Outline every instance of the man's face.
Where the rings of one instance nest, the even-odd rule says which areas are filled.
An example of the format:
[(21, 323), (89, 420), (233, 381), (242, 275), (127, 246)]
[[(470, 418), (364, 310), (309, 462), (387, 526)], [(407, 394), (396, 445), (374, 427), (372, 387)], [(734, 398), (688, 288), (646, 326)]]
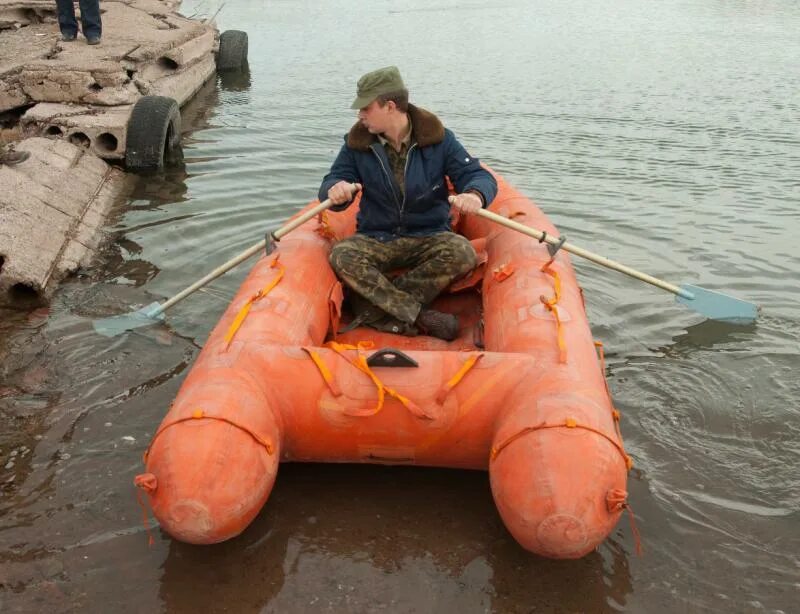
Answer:
[(389, 125), (389, 119), (392, 108), (395, 106), (393, 102), (389, 101), (384, 106), (380, 106), (379, 101), (375, 100), (368, 105), (360, 109), (357, 115), (359, 120), (368, 131), (373, 134), (379, 134), (385, 132)]

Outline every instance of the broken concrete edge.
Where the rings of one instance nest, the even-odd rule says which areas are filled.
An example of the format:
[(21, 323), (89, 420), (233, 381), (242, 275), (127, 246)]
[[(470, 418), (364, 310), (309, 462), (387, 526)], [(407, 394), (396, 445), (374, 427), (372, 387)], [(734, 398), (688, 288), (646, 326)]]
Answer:
[(40, 138), (30, 138), (15, 143), (15, 150), (29, 152), (30, 158), (14, 166), (0, 165), (0, 183), (11, 188), (0, 193), (0, 306), (28, 309), (49, 302), (60, 281), (83, 266), (87, 266), (97, 251), (110, 237), (103, 229), (107, 216), (114, 204), (128, 195), (131, 185), (130, 176), (81, 148), (66, 142)]
[(31, 25), (15, 31), (0, 30), (0, 112), (41, 102), (88, 104), (107, 106), (134, 103), (139, 96), (158, 92), (158, 79), (181, 71), (217, 52), (219, 45), (219, 33), (214, 23), (193, 20), (174, 13), (165, 13), (165, 7), (154, 0), (134, 0), (130, 3), (104, 2), (104, 40), (101, 46), (88, 48), (83, 44), (61, 42), (56, 21)]
[[(40, 136), (65, 139), (77, 145), (87, 147), (100, 158), (124, 160), (127, 147), (127, 130), (133, 103), (111, 107), (102, 107), (90, 105), (73, 105), (61, 103), (40, 103), (26, 110), (20, 120), (24, 136)], [(196, 93), (215, 73), (215, 61), (213, 55), (207, 55), (180, 72), (163, 77), (145, 89), (146, 95), (157, 95), (174, 99), (180, 107), (190, 100)]]
[[(30, 24), (23, 33), (0, 29), (0, 51), (17, 48), (12, 54), (0, 53), (0, 145), (14, 141), (17, 151), (29, 151), (31, 158), (13, 166), (0, 164), (0, 184), (11, 188), (0, 195), (0, 305), (26, 308), (49, 301), (61, 278), (88, 263), (106, 236), (102, 230), (111, 206), (128, 191), (125, 173), (100, 159), (124, 159), (128, 169), (146, 168), (132, 154), (153, 144), (180, 143), (179, 108), (189, 101), (215, 73), (221, 38), (212, 18), (201, 23), (171, 12), (179, 3), (173, 0), (107, 0), (104, 5), (110, 19), (109, 31), (116, 27), (120, 33), (100, 49), (60, 44), (56, 22)], [(230, 70), (246, 66), (247, 38), (244, 32), (230, 31), (229, 46)], [(0, 16), (5, 8), (34, 5), (45, 12), (52, 11), (51, 0), (0, 0)], [(154, 35), (147, 39), (132, 24), (157, 22)], [(173, 116), (158, 118), (155, 111), (170, 101)], [(131, 122), (141, 106), (152, 121)], [(134, 20), (129, 23), (117, 18), (126, 15)], [(169, 152), (155, 162), (160, 167)]]

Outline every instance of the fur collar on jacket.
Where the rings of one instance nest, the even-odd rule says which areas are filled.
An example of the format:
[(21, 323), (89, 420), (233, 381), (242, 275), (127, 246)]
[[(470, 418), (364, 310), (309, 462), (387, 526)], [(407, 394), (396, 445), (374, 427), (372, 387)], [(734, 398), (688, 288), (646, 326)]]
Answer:
[[(440, 120), (432, 113), (409, 103), (408, 113), (412, 122), (414, 137), (420, 148), (439, 143), (444, 139), (445, 131), (444, 127)], [(376, 136), (370, 133), (360, 122), (355, 122), (348, 135), (347, 144), (350, 148), (361, 151), (368, 151), (371, 144), (376, 140)]]

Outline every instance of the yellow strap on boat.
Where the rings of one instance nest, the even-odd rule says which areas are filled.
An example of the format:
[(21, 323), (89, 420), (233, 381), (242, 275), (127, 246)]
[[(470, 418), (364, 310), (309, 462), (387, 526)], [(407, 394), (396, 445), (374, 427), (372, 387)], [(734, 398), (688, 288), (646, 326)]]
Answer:
[(335, 398), (341, 396), (342, 392), (333, 378), (331, 372), (318, 352), (307, 347), (302, 347), (303, 350), (307, 352), (320, 372), (325, 382), (328, 386)]
[[(381, 411), (387, 394), (397, 400), (408, 410), (417, 417), (432, 419), (433, 417), (423, 410), (412, 401), (395, 390), (382, 382), (369, 366), (363, 351), (374, 347), (372, 341), (360, 342), (356, 345), (342, 344), (331, 340), (325, 346), (335, 351), (352, 365), (367, 375), (377, 388), (378, 398), (376, 406), (368, 410), (345, 410), (346, 414), (356, 416), (372, 416)], [(333, 382), (333, 377), (320, 355), (312, 350), (303, 348), (308, 352), (333, 394), (336, 394), (331, 386)], [(357, 353), (353, 360), (346, 355), (347, 351), (356, 351)]]
[(265, 296), (279, 283), (283, 276), (285, 270), (282, 264), (278, 261), (279, 255), (276, 255), (270, 264), (270, 268), (279, 268), (279, 273), (266, 286), (248, 299), (238, 313), (226, 334), (225, 339), (225, 350), (228, 349), (236, 333), (249, 313), (253, 304)]
[(485, 354), (481, 352), (472, 355), (466, 360), (459, 370), (442, 388), (437, 395), (437, 402), (441, 405), (445, 400), (447, 396), (452, 390), (475, 365), (483, 356)]
[(207, 415), (202, 409), (196, 409), (191, 415), (177, 419), (161, 427), (153, 437), (143, 456), (144, 462), (146, 463), (150, 450), (158, 437), (167, 429), (178, 424), (189, 421), (202, 419), (217, 420), (231, 425), (249, 434), (256, 442), (265, 447), (268, 454), (273, 455), (274, 448), (271, 442), (249, 428), (229, 418), (222, 416)]
[(564, 337), (563, 328), (556, 305), (559, 301), (561, 296), (561, 282), (558, 273), (549, 267), (553, 261), (551, 258), (541, 269), (541, 271), (553, 277), (555, 294), (553, 298), (549, 299), (542, 295), (540, 299), (547, 309), (554, 315), (557, 329), (557, 341), (559, 348), (559, 360), (562, 364), (567, 362), (567, 349)]

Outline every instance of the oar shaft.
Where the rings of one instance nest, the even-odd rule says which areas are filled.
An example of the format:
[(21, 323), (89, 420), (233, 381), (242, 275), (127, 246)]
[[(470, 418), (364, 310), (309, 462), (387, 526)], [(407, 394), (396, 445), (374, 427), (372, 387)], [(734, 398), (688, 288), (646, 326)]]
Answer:
[(244, 261), (265, 248), (266, 240), (264, 239), (212, 271), (205, 276), (162, 304), (152, 315), (157, 315), (174, 305)]
[[(561, 245), (564, 250), (594, 262), (600, 265), (620, 272), (685, 298), (691, 299), (694, 297), (679, 287), (627, 266), (566, 242)], [(559, 245), (559, 239), (534, 228), (529, 227), (485, 209), (480, 209), (476, 214), (496, 223), (527, 235), (541, 241), (543, 236), (546, 242), (552, 245)]]
[[(264, 239), (215, 269), (199, 280), (162, 304), (156, 309), (148, 314), (153, 317), (158, 315), (204, 286), (262, 250), (266, 247), (266, 239)], [(299, 215), (273, 233), (274, 238), (279, 239), (331, 206), (331, 200), (327, 199), (303, 214)]]

